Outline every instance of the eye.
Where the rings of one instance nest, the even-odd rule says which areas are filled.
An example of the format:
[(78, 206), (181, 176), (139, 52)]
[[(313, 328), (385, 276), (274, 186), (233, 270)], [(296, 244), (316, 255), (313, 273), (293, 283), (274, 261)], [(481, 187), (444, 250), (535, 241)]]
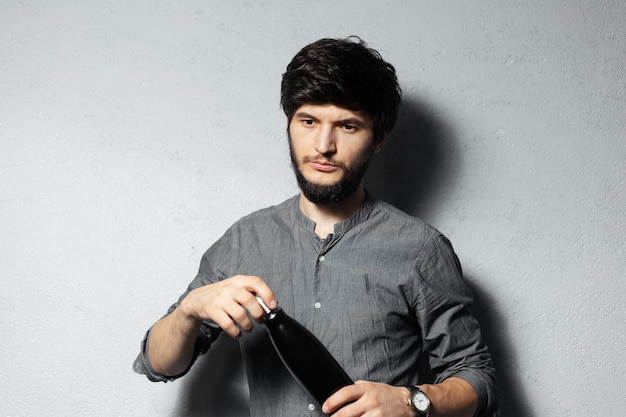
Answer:
[(346, 131), (352, 133), (356, 131), (357, 129), (357, 127), (353, 125), (348, 124), (345, 124), (341, 125), (341, 128)]
[(302, 119), (301, 122), (303, 125), (308, 126), (312, 126), (314, 125), (314, 121), (311, 119)]

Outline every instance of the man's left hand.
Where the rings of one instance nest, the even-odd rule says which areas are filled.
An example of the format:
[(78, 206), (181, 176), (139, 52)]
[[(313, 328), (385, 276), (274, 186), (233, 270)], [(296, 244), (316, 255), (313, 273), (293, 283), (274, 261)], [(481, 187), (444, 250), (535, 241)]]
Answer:
[(359, 416), (370, 417), (413, 417), (414, 413), (406, 403), (409, 396), (408, 389), (404, 387), (398, 387), (380, 383), (365, 381), (356, 381), (355, 384), (344, 387), (335, 393), (324, 402), (322, 409), (323, 412), (334, 417), (355, 417)]

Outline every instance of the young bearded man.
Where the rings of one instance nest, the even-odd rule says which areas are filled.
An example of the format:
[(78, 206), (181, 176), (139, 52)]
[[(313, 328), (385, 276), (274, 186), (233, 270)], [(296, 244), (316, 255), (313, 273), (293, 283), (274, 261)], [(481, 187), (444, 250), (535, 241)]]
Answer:
[[(448, 240), (434, 228), (367, 194), (362, 181), (372, 155), (383, 147), (395, 123), (401, 96), (394, 68), (359, 39), (322, 39), (303, 48), (292, 60), (282, 78), (281, 103), (287, 117), (290, 156), (301, 193), (280, 204), (253, 213), (236, 222), (203, 256), (198, 274), (181, 297), (148, 332), (133, 368), (153, 381), (169, 381), (185, 375), (199, 354), (204, 354), (221, 331), (239, 339), (249, 384), (251, 416), (267, 417), (322, 416), (458, 416), (491, 415), (496, 411), (495, 374), (488, 349), (481, 341), (479, 325), (469, 310), (473, 296), (462, 280), (460, 264)], [(254, 296), (259, 295), (271, 309), (279, 305), (318, 337), (356, 383), (338, 390), (321, 405), (315, 404), (282, 365), (262, 324), (264, 312)], [(418, 365), (420, 355), (426, 355), (437, 380), (433, 384), (421, 384)]]

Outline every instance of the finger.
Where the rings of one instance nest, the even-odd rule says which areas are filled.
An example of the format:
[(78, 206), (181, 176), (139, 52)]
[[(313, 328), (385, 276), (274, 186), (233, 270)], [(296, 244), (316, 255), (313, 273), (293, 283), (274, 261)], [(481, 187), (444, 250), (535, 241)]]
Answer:
[[(245, 288), (237, 287), (234, 291), (233, 289), (231, 296), (235, 304), (232, 306), (233, 310), (229, 310), (229, 314), (233, 315), (234, 320), (242, 324), (250, 317), (260, 323), (263, 322), (265, 312), (261, 306), (257, 301), (255, 294)], [(241, 311), (240, 311), (235, 307), (240, 307)], [(246, 324), (246, 330), (250, 330)], [(243, 315), (245, 312), (245, 318)]]
[(234, 304), (227, 312), (231, 319), (238, 327), (244, 331), (248, 332), (252, 330), (253, 325), (248, 312), (244, 307), (238, 304)]
[(278, 305), (275, 295), (269, 286), (266, 284), (264, 280), (259, 277), (255, 276), (243, 276), (246, 278), (243, 282), (246, 289), (255, 295), (260, 296), (267, 306), (271, 309), (275, 309)]
[(220, 311), (215, 314), (213, 321), (226, 333), (233, 338), (239, 338), (241, 335), (241, 329), (225, 311)]
[(248, 332), (252, 330), (252, 321), (249, 316), (247, 311), (235, 297), (225, 301), (221, 306), (215, 310), (213, 320), (225, 331), (232, 337), (239, 337), (242, 331)]
[(333, 413), (343, 406), (349, 403), (356, 401), (361, 395), (361, 390), (359, 386), (353, 385), (349, 385), (344, 387), (337, 391), (327, 399), (322, 406), (322, 410), (325, 414), (329, 414)]

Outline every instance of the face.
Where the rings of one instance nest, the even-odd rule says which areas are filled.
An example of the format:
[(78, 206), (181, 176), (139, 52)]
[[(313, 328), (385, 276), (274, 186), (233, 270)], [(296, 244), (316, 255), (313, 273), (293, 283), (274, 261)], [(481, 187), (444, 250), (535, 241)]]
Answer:
[(322, 105), (306, 104), (297, 109), (288, 127), (289, 140), (292, 163), (300, 189), (308, 200), (318, 205), (331, 205), (341, 202), (359, 188), (370, 159), (375, 149), (373, 137), (372, 122), (367, 116), (360, 112), (356, 112), (332, 105)]

